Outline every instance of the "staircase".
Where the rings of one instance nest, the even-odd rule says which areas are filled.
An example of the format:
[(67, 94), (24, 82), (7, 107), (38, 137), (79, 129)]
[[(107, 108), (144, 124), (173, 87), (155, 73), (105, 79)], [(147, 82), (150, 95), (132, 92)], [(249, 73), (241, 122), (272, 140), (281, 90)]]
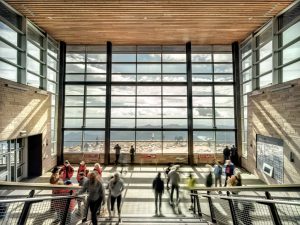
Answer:
[(183, 217), (123, 217), (119, 223), (118, 218), (112, 218), (112, 220), (102, 219), (99, 220), (99, 224), (108, 224), (129, 225), (178, 225), (208, 225), (208, 223), (204, 220), (199, 218)]

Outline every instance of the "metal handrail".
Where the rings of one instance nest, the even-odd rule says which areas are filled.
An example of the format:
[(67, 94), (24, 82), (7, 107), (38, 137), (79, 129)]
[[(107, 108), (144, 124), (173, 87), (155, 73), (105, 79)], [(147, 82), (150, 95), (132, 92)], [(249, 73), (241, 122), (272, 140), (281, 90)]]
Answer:
[(273, 192), (280, 191), (285, 191), (289, 192), (298, 191), (300, 190), (300, 184), (283, 184), (279, 185), (263, 185), (247, 186), (229, 187), (212, 187), (208, 188), (208, 187), (195, 188), (191, 190), (200, 191), (206, 191), (204, 192), (211, 191), (231, 191), (229, 192), (236, 191), (275, 191)]
[(84, 195), (77, 195), (79, 196), (72, 195), (69, 195), (65, 196), (49, 197), (42, 197), (26, 198), (22, 198), (8, 199), (0, 200), (0, 203), (7, 203), (24, 202), (32, 202), (48, 200), (53, 200), (68, 199), (83, 198), (86, 196)]
[(229, 197), (214, 195), (216, 196), (210, 195), (198, 195), (198, 196), (210, 198), (215, 198), (228, 200), (231, 199), (231, 200), (244, 201), (254, 202), (261, 203), (269, 203), (282, 204), (295, 205), (299, 205), (300, 207), (300, 202), (284, 201), (274, 200), (262, 199), (254, 198), (236, 197)]
[(54, 190), (61, 189), (74, 190), (78, 190), (82, 188), (83, 187), (72, 185), (56, 185), (40, 183), (32, 183), (12, 182), (0, 181), (0, 190)]

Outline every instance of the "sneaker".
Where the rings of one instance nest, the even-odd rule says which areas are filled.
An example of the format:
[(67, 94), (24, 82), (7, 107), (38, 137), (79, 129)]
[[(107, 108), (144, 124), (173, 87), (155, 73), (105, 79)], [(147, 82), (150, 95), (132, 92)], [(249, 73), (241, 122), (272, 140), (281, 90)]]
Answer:
[(87, 218), (83, 218), (82, 221), (82, 223), (85, 223), (87, 220)]

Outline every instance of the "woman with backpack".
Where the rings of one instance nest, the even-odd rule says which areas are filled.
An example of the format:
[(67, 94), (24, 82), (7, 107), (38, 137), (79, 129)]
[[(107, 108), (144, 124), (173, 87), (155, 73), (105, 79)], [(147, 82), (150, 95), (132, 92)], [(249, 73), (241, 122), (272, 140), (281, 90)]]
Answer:
[(215, 183), (215, 187), (217, 187), (219, 182), (219, 186), (221, 187), (222, 187), (221, 181), (221, 177), (222, 175), (223, 169), (221, 165), (221, 162), (219, 161), (217, 161), (215, 166), (214, 167)]
[(234, 166), (233, 162), (232, 164), (230, 160), (226, 160), (224, 166), (226, 178), (225, 176), (225, 182), (224, 187), (228, 186), (227, 185), (227, 182), (228, 178), (229, 178), (233, 175), (234, 171)]

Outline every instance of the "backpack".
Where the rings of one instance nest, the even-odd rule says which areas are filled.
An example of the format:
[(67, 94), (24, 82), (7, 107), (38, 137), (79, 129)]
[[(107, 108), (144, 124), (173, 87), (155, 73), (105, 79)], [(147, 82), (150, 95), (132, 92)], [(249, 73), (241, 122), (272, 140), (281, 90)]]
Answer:
[(226, 174), (230, 174), (230, 165), (227, 165), (225, 169), (225, 172)]
[(206, 187), (211, 187), (213, 183), (213, 179), (211, 171), (207, 176), (206, 179), (206, 184), (205, 182)]

